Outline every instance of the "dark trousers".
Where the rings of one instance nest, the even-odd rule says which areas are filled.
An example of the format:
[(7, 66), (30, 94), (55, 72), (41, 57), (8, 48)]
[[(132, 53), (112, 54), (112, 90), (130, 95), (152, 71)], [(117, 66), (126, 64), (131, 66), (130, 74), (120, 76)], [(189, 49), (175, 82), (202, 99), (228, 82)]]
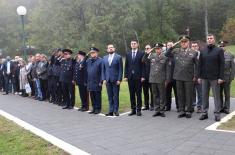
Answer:
[(164, 112), (165, 104), (165, 83), (153, 83), (151, 84), (153, 96), (153, 100), (155, 108), (155, 111), (160, 112), (164, 113), (162, 112)]
[(42, 97), (44, 100), (48, 98), (48, 83), (47, 79), (40, 79), (41, 88), (42, 96)]
[(63, 102), (62, 101), (64, 97), (63, 96), (62, 88), (62, 84), (59, 80), (59, 77), (57, 76), (55, 76), (55, 80), (53, 84), (54, 86), (53, 87), (57, 89), (54, 89), (55, 99), (57, 103)]
[(120, 85), (117, 85), (116, 82), (107, 82), (106, 86), (108, 95), (109, 105), (109, 113), (114, 113), (112, 112), (117, 113), (119, 110), (119, 97)]
[(4, 75), (5, 83), (5, 91), (7, 95), (9, 91), (9, 83), (12, 79), (12, 75)]
[(88, 110), (89, 108), (89, 94), (87, 90), (87, 87), (85, 85), (81, 84), (79, 84), (78, 87), (79, 89), (79, 93), (81, 101), (81, 108), (84, 109)]
[[(131, 106), (132, 111), (141, 111), (142, 105), (142, 95), (141, 97), (142, 90), (142, 86), (141, 79), (128, 79), (128, 85), (130, 94), (130, 98)], [(137, 101), (136, 99), (137, 97)]]
[(31, 96), (34, 96), (35, 94), (35, 90), (34, 86), (33, 81), (31, 78), (27, 77), (27, 79), (29, 83), (31, 90)]
[(14, 92), (19, 92), (20, 91), (19, 88), (19, 76), (15, 75), (13, 76), (12, 77), (12, 83)]
[(93, 109), (93, 111), (100, 112), (101, 110), (101, 91), (90, 91), (90, 96)]
[(55, 93), (54, 92), (56, 91), (53, 91), (57, 88), (55, 86), (57, 85), (53, 83), (55, 83), (55, 79), (52, 77), (48, 77), (48, 96), (50, 100), (54, 102), (56, 97)]
[(62, 82), (62, 88), (64, 100), (64, 104), (68, 107), (73, 107), (74, 105), (74, 101), (75, 103), (74, 98), (75, 97), (74, 90), (74, 85), (71, 83)]
[(220, 114), (221, 107), (220, 92), (220, 84), (218, 84), (218, 80), (214, 80), (202, 79), (202, 99), (203, 109), (203, 113), (206, 114), (208, 113), (209, 105), (209, 97), (210, 87), (212, 88), (212, 92), (214, 97), (214, 104), (215, 105), (214, 114), (217, 116), (221, 115)]
[(5, 80), (3, 75), (0, 75), (0, 90), (4, 89), (3, 90), (5, 91)]
[(182, 113), (191, 113), (192, 111), (193, 94), (194, 84), (192, 81), (177, 81), (179, 80), (176, 81), (177, 91), (179, 106), (179, 112)]
[(231, 81), (227, 81), (223, 83), (220, 85), (220, 93), (221, 105), (221, 109), (226, 110), (228, 110), (229, 112), (230, 108), (230, 93)]
[[(144, 81), (143, 83), (143, 87), (144, 99), (144, 103), (146, 108), (150, 108), (149, 107), (150, 104), (150, 107), (154, 107), (153, 101), (153, 97), (151, 85), (148, 81)], [(149, 100), (149, 94), (150, 96), (150, 103)], [(149, 93), (150, 91), (150, 95)]]
[(173, 80), (169, 82), (166, 87), (166, 109), (170, 109), (169, 110), (171, 109), (172, 99), (172, 90), (173, 88), (175, 98), (176, 108), (178, 109), (179, 107), (178, 102), (178, 98), (176, 84), (176, 80)]

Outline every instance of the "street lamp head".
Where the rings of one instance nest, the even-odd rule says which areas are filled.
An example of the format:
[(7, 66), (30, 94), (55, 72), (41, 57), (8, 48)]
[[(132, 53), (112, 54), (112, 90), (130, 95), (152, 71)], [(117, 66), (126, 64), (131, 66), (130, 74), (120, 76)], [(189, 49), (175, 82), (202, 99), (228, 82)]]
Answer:
[(17, 8), (17, 14), (21, 16), (22, 16), (26, 15), (27, 11), (27, 10), (24, 6), (20, 6), (18, 7)]

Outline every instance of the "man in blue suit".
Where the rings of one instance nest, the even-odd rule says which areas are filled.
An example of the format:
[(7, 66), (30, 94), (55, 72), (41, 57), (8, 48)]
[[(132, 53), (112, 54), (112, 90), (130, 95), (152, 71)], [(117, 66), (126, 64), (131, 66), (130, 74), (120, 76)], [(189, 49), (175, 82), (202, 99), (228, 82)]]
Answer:
[[(142, 61), (143, 55), (144, 57), (144, 52), (140, 51), (138, 48), (138, 43), (136, 40), (132, 40), (131, 43), (131, 51), (130, 51), (126, 54), (125, 69), (125, 73), (124, 80), (127, 81), (128, 81), (129, 90), (130, 94), (131, 108), (132, 110), (130, 114), (128, 115), (130, 116), (134, 115), (141, 116), (142, 100), (141, 94), (142, 90), (142, 82), (144, 82), (145, 78), (144, 79), (145, 73), (145, 69), (144, 64)], [(137, 101), (136, 103), (136, 99), (137, 97)]]
[(122, 80), (123, 72), (123, 66), (122, 57), (116, 53), (116, 49), (115, 49), (114, 45), (110, 44), (107, 47), (107, 49), (108, 55), (107, 55), (103, 57), (102, 74), (102, 78), (103, 84), (106, 84), (109, 102), (109, 113), (106, 114), (106, 116), (111, 116), (116, 115), (114, 116), (119, 116), (118, 109), (119, 111), (119, 97), (120, 85)]

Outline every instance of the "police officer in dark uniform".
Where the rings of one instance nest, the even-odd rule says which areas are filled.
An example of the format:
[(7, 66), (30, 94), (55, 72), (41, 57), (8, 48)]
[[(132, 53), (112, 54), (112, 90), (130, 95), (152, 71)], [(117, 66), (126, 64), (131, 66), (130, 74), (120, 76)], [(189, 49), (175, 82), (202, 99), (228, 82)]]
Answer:
[(224, 49), (224, 57), (225, 61), (224, 70), (224, 81), (220, 86), (220, 90), (221, 108), (221, 112), (227, 114), (231, 113), (230, 112), (230, 89), (232, 80), (234, 80), (235, 72), (235, 66), (234, 59), (234, 55), (232, 55), (232, 53), (227, 50), (226, 49), (225, 47), (228, 42), (226, 41), (220, 41), (219, 44), (220, 47)]
[(102, 81), (102, 58), (98, 57), (99, 49), (95, 48), (97, 47), (94, 47), (90, 48), (90, 56), (91, 56), (87, 61), (87, 88), (90, 94), (93, 110), (90, 112), (88, 113), (93, 114), (99, 114), (101, 111), (101, 99)]
[[(191, 39), (187, 36), (183, 36), (181, 37), (180, 37), (178, 42), (174, 44), (172, 48), (168, 49), (165, 55), (169, 57), (173, 56), (175, 60), (175, 66), (173, 78), (176, 79), (177, 92), (178, 96), (179, 108), (179, 113), (178, 118), (186, 117), (187, 118), (191, 118), (192, 107), (193, 97), (194, 81), (198, 80), (197, 79), (198, 73), (198, 67), (197, 52), (189, 48), (189, 39)], [(179, 42), (180, 44), (180, 48), (174, 48), (174, 46), (178, 44)]]
[(52, 56), (49, 60), (47, 71), (48, 79), (48, 90), (49, 102), (51, 103), (53, 102), (54, 104), (55, 100), (55, 96), (54, 89), (56, 89), (54, 82), (55, 80), (53, 72), (53, 65), (52, 60), (51, 62)]
[(51, 60), (51, 62), (53, 65), (52, 69), (55, 81), (54, 79), (54, 82), (52, 84), (55, 89), (53, 89), (55, 96), (55, 100), (54, 104), (57, 104), (61, 106), (63, 105), (63, 99), (62, 86), (60, 80), (59, 80), (61, 69), (60, 63), (59, 63), (62, 58), (62, 49), (57, 49), (53, 54)]
[(60, 61), (61, 70), (60, 75), (60, 79), (59, 79), (62, 84), (62, 90), (64, 99), (63, 101), (66, 106), (63, 107), (63, 109), (72, 109), (74, 105), (75, 99), (74, 89), (73, 78), (74, 64), (74, 60), (71, 58), (72, 50), (68, 49), (64, 49), (62, 50), (63, 54), (63, 58)]
[(77, 86), (78, 84), (79, 91), (81, 102), (81, 108), (77, 109), (80, 111), (88, 111), (89, 107), (89, 101), (87, 87), (87, 70), (86, 59), (87, 61), (86, 53), (82, 51), (78, 51), (77, 56), (77, 61), (75, 65), (74, 71), (74, 75), (73, 79), (76, 84)]

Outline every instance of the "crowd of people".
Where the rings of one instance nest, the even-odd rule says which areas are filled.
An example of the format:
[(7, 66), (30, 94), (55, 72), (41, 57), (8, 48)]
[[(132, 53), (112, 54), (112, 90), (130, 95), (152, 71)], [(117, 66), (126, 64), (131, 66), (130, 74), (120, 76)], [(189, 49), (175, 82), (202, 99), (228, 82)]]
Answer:
[[(170, 111), (172, 102), (172, 90), (174, 90), (174, 94), (176, 106), (178, 113), (178, 118), (186, 117), (191, 118), (195, 108), (197, 113), (201, 113), (200, 120), (208, 119), (209, 97), (210, 87), (213, 94), (215, 107), (214, 109), (215, 121), (220, 121), (220, 113), (224, 113), (228, 114), (230, 111), (230, 90), (231, 82), (234, 78), (235, 68), (234, 57), (230, 52), (225, 49), (226, 41), (219, 42), (219, 46), (216, 45), (216, 37), (212, 34), (207, 35), (207, 45), (201, 49), (199, 42), (191, 41), (188, 36), (183, 36), (179, 38), (178, 42), (174, 43), (170, 41), (165, 44), (159, 42), (153, 46), (149, 45), (145, 45), (145, 51), (141, 51), (137, 40), (132, 40), (130, 44), (131, 50), (127, 52), (124, 60), (117, 52), (113, 44), (107, 44), (107, 54), (103, 58), (99, 57), (99, 49), (95, 47), (91, 47), (89, 53), (82, 51), (78, 51), (75, 58), (72, 57), (73, 51), (69, 49), (54, 49), (51, 55), (39, 54), (29, 56), (27, 62), (19, 56), (15, 56), (13, 60), (8, 56), (0, 61), (0, 90), (6, 92), (2, 95), (6, 95), (9, 93), (18, 94), (24, 97), (30, 97), (36, 100), (43, 101), (47, 101), (61, 106), (65, 109), (72, 109), (75, 104), (75, 87), (78, 86), (81, 103), (80, 111), (89, 111), (89, 99), (91, 102), (92, 108), (89, 113), (92, 114), (100, 114), (102, 106), (102, 85), (106, 85), (109, 104), (109, 111), (105, 116), (119, 116), (119, 94), (122, 81), (127, 81), (129, 90), (131, 109), (129, 116), (135, 115), (142, 116), (141, 110), (147, 110), (154, 111), (153, 116), (165, 117), (165, 111)], [(142, 107), (142, 90), (144, 95), (144, 107)], [(123, 59), (125, 63), (123, 66)]]

